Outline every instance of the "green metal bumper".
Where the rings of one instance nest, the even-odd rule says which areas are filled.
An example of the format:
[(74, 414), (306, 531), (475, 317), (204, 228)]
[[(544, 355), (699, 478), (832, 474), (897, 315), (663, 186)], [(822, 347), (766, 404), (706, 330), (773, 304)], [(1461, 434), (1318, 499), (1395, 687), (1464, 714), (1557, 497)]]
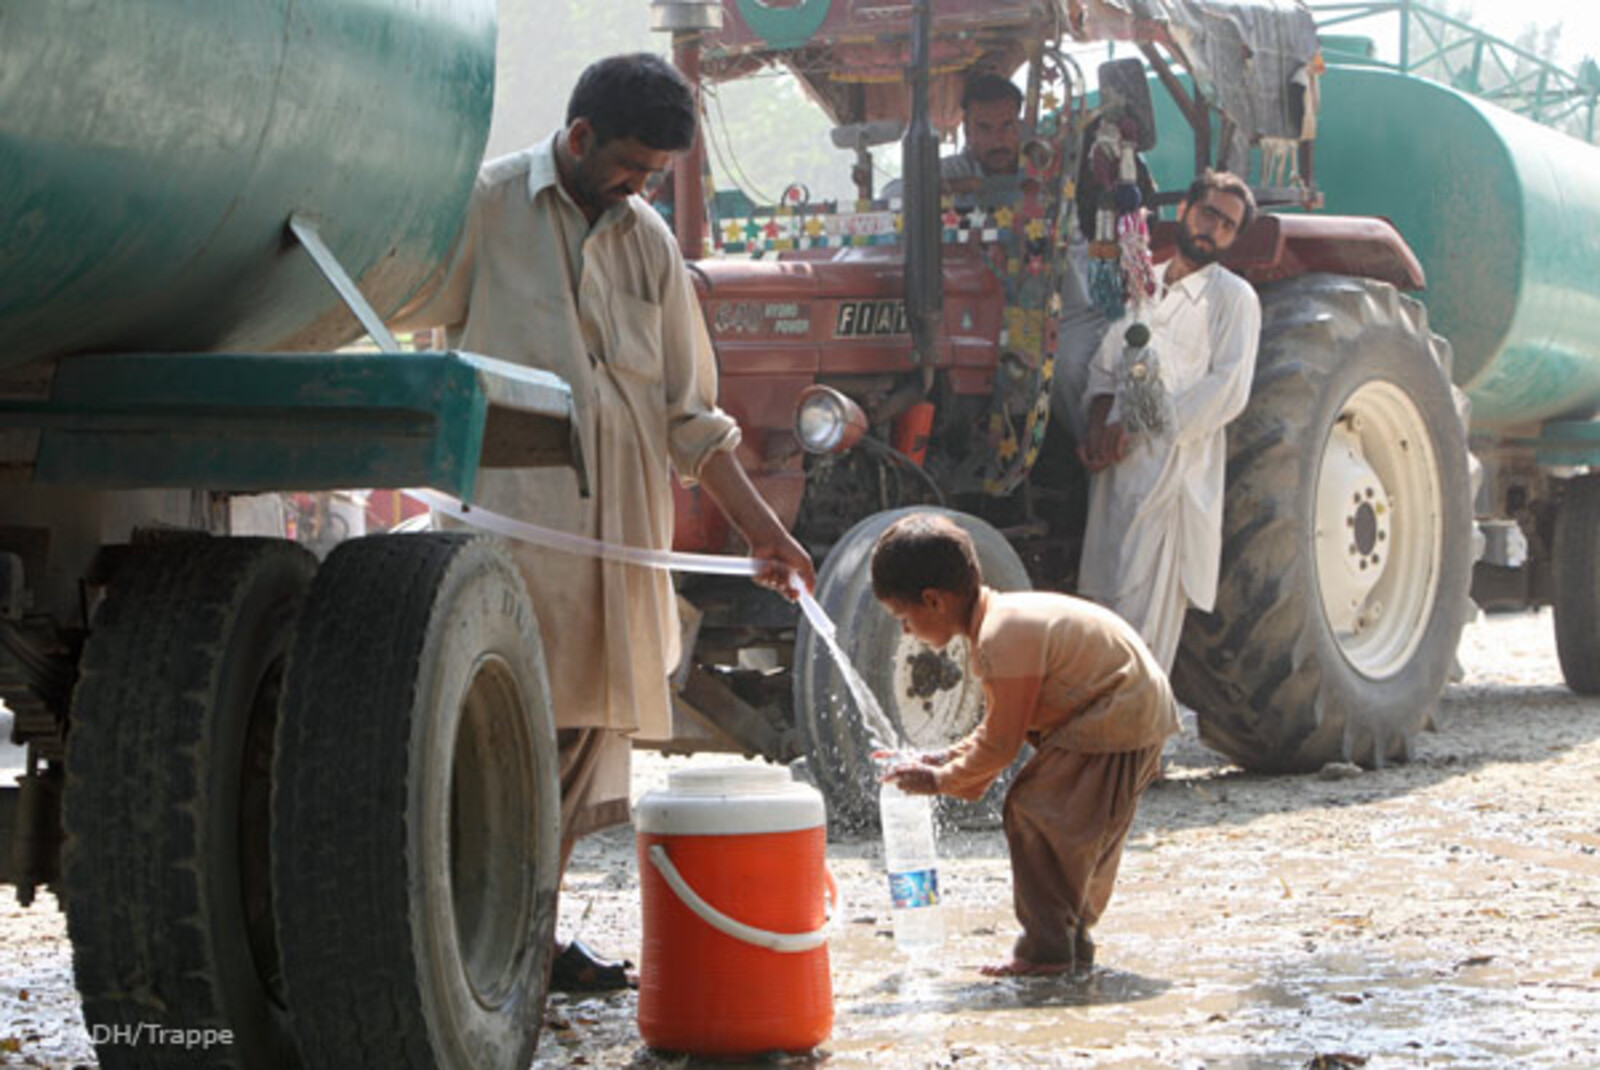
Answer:
[(587, 489), (570, 388), (554, 375), (464, 352), (401, 353), (234, 354), (230, 353), (93, 355), (59, 360), (47, 400), (0, 400), (0, 431), (37, 432), (30, 477), (35, 483), (105, 489), (194, 487), (237, 492), (428, 486), (471, 500), (478, 468), (572, 466)]

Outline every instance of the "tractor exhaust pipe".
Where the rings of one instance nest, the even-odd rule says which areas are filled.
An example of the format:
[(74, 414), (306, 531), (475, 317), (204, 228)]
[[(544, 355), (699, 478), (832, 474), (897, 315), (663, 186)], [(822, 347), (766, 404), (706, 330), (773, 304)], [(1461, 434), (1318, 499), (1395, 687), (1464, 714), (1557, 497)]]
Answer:
[(903, 141), (903, 220), (905, 240), (905, 300), (915, 360), (921, 369), (924, 391), (931, 387), (937, 338), (942, 324), (942, 280), (940, 230), (940, 178), (937, 136), (929, 116), (929, 83), (931, 16), (930, 0), (914, 0), (910, 65), (911, 115)]
[[(698, 110), (704, 115), (700, 62), (702, 35), (722, 29), (722, 9), (719, 0), (652, 0), (652, 30), (671, 33), (674, 64), (693, 88)], [(704, 122), (698, 122), (693, 144), (673, 163), (673, 226), (684, 260), (691, 262), (705, 257), (707, 231), (704, 176), (706, 156)]]

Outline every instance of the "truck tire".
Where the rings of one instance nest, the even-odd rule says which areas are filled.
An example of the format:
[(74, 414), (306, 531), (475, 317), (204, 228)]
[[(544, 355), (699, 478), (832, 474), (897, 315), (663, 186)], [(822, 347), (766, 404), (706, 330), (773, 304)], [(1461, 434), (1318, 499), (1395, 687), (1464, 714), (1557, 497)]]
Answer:
[[(317, 565), (311, 553), (284, 540), (195, 538), (136, 549), (115, 573), (86, 645), (72, 704), (64, 802), (64, 900), (78, 986), (101, 1066), (110, 1069), (218, 1066), (267, 1070), (298, 1065), (286, 1018), (273, 933), (267, 821), (273, 733), (291, 627)], [(181, 1030), (204, 1041), (191, 1047), (150, 1030)]]
[(1250, 404), (1231, 428), (1220, 584), (1214, 612), (1189, 614), (1174, 675), (1175, 690), (1198, 713), (1201, 740), (1248, 769), (1269, 772), (1309, 771), (1338, 759), (1372, 766), (1409, 757), (1412, 737), (1433, 718), (1467, 616), (1471, 561), (1468, 452), (1449, 377), (1449, 345), (1429, 331), (1423, 307), (1385, 283), (1314, 274), (1263, 290), (1263, 332)]
[(497, 542), (461, 532), (361, 538), (335, 547), (317, 574), (288, 661), (278, 738), (272, 835), (278, 930), (287, 989), (303, 1060), (308, 1068), (384, 1067), (423, 1070), (520, 1070), (530, 1064), (540, 1030), (550, 970), (559, 865), (559, 786), (554, 728), (538, 628), (521, 575)]
[(1556, 520), (1553, 546), (1554, 594), (1554, 621), (1558, 656), (1565, 681), (1571, 690), (1581, 695), (1600, 695), (1600, 474), (1592, 473), (1565, 481)]
[[(879, 535), (898, 518), (915, 512), (944, 514), (972, 535), (986, 584), (1000, 590), (1027, 590), (1031, 583), (1021, 560), (999, 532), (977, 517), (939, 508), (918, 506), (877, 513), (854, 525), (830, 551), (817, 578), (816, 599), (835, 625), (837, 639), (897, 730), (917, 749), (934, 749), (954, 742), (975, 728), (984, 711), (980, 686), (966, 669), (967, 643), (958, 637), (943, 654), (903, 634), (900, 625), (872, 596), (870, 553)], [(878, 789), (870, 739), (843, 676), (822, 638), (802, 619), (795, 641), (794, 702), (811, 774), (827, 801), (830, 820), (836, 828), (869, 829), (876, 827)], [(940, 799), (946, 819), (965, 827), (996, 824), (1008, 774), (974, 804)]]

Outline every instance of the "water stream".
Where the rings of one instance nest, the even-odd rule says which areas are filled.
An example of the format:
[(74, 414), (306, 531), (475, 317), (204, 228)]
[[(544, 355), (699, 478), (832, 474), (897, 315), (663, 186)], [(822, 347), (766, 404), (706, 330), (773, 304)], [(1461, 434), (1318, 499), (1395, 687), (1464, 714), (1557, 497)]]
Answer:
[(834, 624), (808, 590), (800, 589), (798, 599), (803, 613), (824, 642), (846, 682), (874, 750), (899, 751), (907, 748), (907, 742), (894, 723), (889, 719), (848, 656), (839, 645)]

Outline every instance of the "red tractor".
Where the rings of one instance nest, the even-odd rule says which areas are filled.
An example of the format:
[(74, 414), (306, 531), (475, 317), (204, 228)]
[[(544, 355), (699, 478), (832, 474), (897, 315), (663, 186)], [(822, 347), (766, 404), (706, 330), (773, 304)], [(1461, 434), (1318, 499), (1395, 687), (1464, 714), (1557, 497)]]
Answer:
[[(872, 598), (865, 558), (877, 534), (905, 509), (948, 509), (973, 534), (990, 584), (1074, 590), (1088, 482), (1072, 451), (1083, 364), (1106, 326), (1085, 296), (1114, 194), (1090, 156), (1108, 136), (1126, 159), (1156, 143), (1150, 85), (1172, 93), (1193, 132), (1195, 169), (1221, 165), (1250, 175), (1262, 206), (1317, 207), (1312, 140), (1319, 44), (1311, 15), (1300, 3), (1097, 0), (847, 0), (654, 2), (658, 28), (673, 31), (676, 61), (692, 80), (727, 80), (777, 65), (788, 69), (835, 122), (834, 144), (855, 150), (856, 204), (811, 204), (796, 196), (773, 208), (728, 212), (728, 197), (707, 197), (703, 154), (691, 152), (675, 171), (672, 213), (718, 355), (723, 405), (745, 429), (739, 456), (762, 491), (820, 562), (817, 595), (865, 678), (911, 745), (935, 747), (968, 732), (982, 713), (961, 649), (933, 651), (906, 637)], [(1357, 599), (1387, 600), (1386, 643), (1402, 653), (1374, 672), (1328, 622), (1329, 583), (1316, 579), (1310, 542), (1290, 540), (1272, 565), (1280, 582), (1240, 619), (1191, 613), (1174, 679), (1209, 744), (1249, 768), (1304, 771), (1338, 759), (1374, 764), (1402, 757), (1442, 691), (1468, 603), (1469, 541), (1436, 537), (1447, 525), (1468, 531), (1467, 451), (1445, 366), (1449, 348), (1428, 331), (1420, 306), (1397, 291), (1422, 287), (1421, 268), (1398, 233), (1380, 219), (1264, 213), (1227, 260), (1262, 291), (1265, 327), (1255, 393), (1296, 365), (1290, 320), (1319, 315), (1312, 300), (1343, 285), (1388, 312), (1350, 329), (1379, 331), (1413, 386), (1390, 399), (1401, 431), (1430, 439), (1425, 470), (1386, 473), (1423, 489), (1428, 522), (1397, 512), (1386, 520), (1431, 580), (1357, 592)], [(735, 582), (693, 578), (681, 587), (694, 633), (680, 681), (676, 747), (730, 747), (784, 761), (804, 756), (837, 822), (870, 822), (876, 798), (866, 735), (824, 646), (788, 603)], [(1018, 170), (941, 188), (937, 142), (959, 125), (961, 85), (979, 70), (1026, 82)], [(1362, 385), (1328, 402), (1254, 400), (1241, 422), (1282, 419), (1275, 406), (1293, 406), (1285, 457), (1327, 449)], [(730, 551), (728, 525), (692, 490), (679, 495), (677, 547), (685, 550)], [(1264, 524), (1294, 524), (1283, 503), (1299, 480), (1281, 465), (1282, 495), (1230, 480), (1230, 531), (1248, 509)], [(1102, 64), (1093, 95), (1063, 44), (1094, 38), (1135, 42), (1145, 57)], [(899, 199), (873, 200), (870, 148), (903, 137), (903, 190)], [(1155, 224), (1151, 244), (1170, 243), (1172, 224)], [(1177, 203), (1182, 190), (1153, 195), (1155, 207)]]

